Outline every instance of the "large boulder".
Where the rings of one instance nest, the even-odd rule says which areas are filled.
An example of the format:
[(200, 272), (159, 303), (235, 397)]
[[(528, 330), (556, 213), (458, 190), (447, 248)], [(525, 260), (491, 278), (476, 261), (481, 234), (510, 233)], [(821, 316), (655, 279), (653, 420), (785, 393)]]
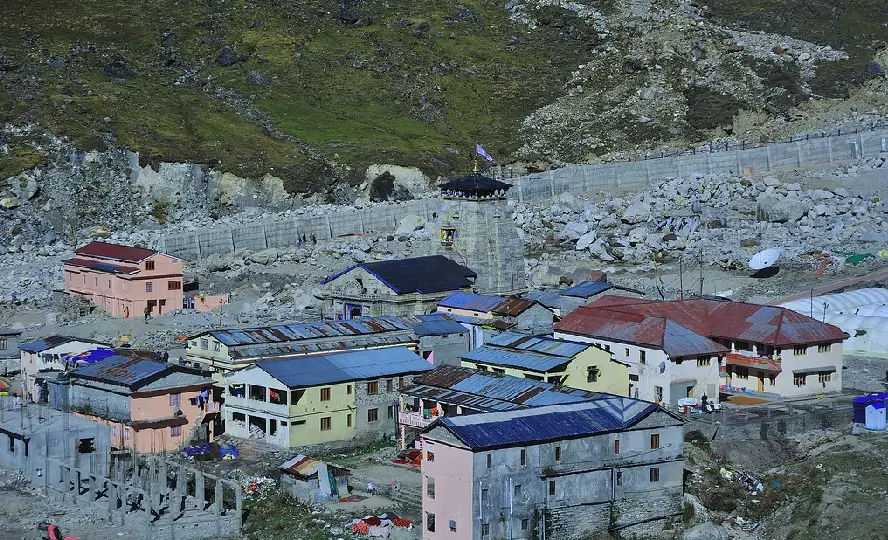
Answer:
[(609, 262), (615, 260), (615, 257), (611, 255), (607, 249), (607, 245), (603, 238), (598, 238), (588, 248), (591, 255), (600, 260)]
[(650, 207), (648, 204), (641, 202), (634, 202), (627, 207), (622, 216), (622, 222), (629, 224), (636, 224), (648, 221), (650, 218)]
[(729, 536), (727, 531), (724, 527), (709, 522), (705, 522), (694, 526), (684, 532), (681, 537), (682, 540), (728, 540)]
[(577, 239), (576, 250), (584, 250), (588, 248), (597, 239), (597, 235), (596, 231), (588, 231)]
[(759, 212), (763, 219), (775, 223), (793, 223), (797, 221), (807, 214), (809, 208), (809, 204), (797, 199), (789, 199), (770, 194), (763, 194), (756, 199)]
[(425, 225), (423, 218), (413, 214), (408, 214), (401, 219), (394, 235), (403, 236), (410, 235), (415, 231), (423, 229)]
[(280, 254), (278, 249), (274, 248), (271, 248), (254, 253), (250, 255), (249, 260), (257, 264), (267, 265), (277, 261)]
[(571, 240), (577, 240), (589, 231), (589, 227), (586, 223), (577, 221), (567, 222), (560, 235), (560, 239)]

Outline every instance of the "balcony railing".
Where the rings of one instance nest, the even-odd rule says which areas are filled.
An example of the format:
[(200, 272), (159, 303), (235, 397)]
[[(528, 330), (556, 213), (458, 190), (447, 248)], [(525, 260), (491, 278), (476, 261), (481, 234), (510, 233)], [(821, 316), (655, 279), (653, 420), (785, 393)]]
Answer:
[(228, 395), (225, 399), (226, 407), (233, 409), (244, 409), (259, 412), (265, 412), (285, 417), (289, 415), (289, 406), (284, 404), (275, 404), (267, 402), (249, 399), (242, 397), (236, 397)]
[(399, 424), (412, 427), (423, 428), (430, 424), (439, 417), (434, 416), (429, 418), (424, 418), (421, 413), (407, 412), (399, 412)]

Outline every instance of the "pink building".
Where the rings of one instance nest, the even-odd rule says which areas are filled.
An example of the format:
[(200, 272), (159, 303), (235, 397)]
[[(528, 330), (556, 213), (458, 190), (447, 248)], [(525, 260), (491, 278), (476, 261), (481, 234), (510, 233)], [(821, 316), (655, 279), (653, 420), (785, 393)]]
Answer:
[(75, 257), (64, 261), (64, 289), (67, 294), (87, 297), (96, 305), (114, 317), (141, 317), (149, 307), (152, 316), (183, 308), (183, 263), (179, 258), (148, 249), (94, 241), (74, 251)]
[(131, 449), (145, 453), (158, 453), (177, 450), (192, 441), (210, 441), (221, 432), (220, 406), (212, 387), (212, 379), (201, 372), (176, 365), (141, 358), (118, 355), (70, 372), (68, 381), (59, 381), (68, 393), (70, 407), (79, 416), (110, 426), (112, 447), (119, 449)]

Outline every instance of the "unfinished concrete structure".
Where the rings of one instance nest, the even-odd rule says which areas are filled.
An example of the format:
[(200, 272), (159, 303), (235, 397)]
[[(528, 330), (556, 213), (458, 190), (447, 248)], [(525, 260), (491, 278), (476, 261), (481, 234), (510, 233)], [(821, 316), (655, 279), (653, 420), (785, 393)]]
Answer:
[(526, 290), (526, 279), (523, 265), (515, 262), (523, 260), (523, 248), (506, 202), (507, 191), (512, 186), (480, 174), (476, 171), (469, 175), (452, 179), (440, 186), (444, 201), (441, 212), (437, 214), (439, 235), (438, 251), (477, 272), (475, 287), (479, 292), (491, 294), (514, 294)]
[(118, 460), (108, 475), (99, 474), (57, 459), (46, 459), (47, 474), (35, 486), (42, 486), (47, 496), (61, 503), (89, 507), (111, 523), (131, 529), (136, 539), (151, 540), (163, 538), (214, 539), (239, 535), (242, 524), (243, 494), (238, 484), (165, 459), (141, 456), (133, 465)]

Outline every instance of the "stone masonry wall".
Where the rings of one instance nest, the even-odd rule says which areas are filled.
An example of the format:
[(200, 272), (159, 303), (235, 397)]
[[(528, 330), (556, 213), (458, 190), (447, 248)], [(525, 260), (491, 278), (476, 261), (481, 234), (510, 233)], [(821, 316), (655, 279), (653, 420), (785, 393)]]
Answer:
[[(354, 386), (356, 408), (355, 413), (356, 438), (371, 436), (375, 438), (380, 438), (385, 436), (396, 437), (397, 417), (397, 403), (399, 399), (399, 376), (376, 379), (378, 387), (378, 393), (374, 395), (368, 394), (368, 384), (374, 380), (355, 381)], [(377, 422), (368, 423), (368, 412), (372, 409), (378, 409)], [(404, 385), (412, 384), (414, 375), (404, 375), (403, 380)], [(387, 380), (392, 380), (392, 392), (387, 391)], [(392, 419), (388, 416), (389, 407), (392, 407)]]
[[(851, 134), (774, 144), (757, 148), (708, 152), (635, 161), (571, 166), (508, 180), (515, 186), (509, 192), (509, 197), (520, 202), (546, 200), (564, 192), (579, 193), (611, 188), (643, 188), (670, 177), (684, 177), (696, 174), (740, 173), (749, 168), (757, 171), (835, 162), (876, 155), (880, 152), (884, 141), (888, 142), (888, 130), (880, 129)], [(414, 213), (429, 222), (436, 221), (433, 215), (441, 211), (443, 201), (435, 199), (419, 199), (397, 204), (329, 213), (322, 217), (305, 216), (283, 220), (271, 220), (250, 226), (212, 227), (190, 232), (167, 235), (156, 248), (187, 260), (198, 260), (214, 254), (224, 255), (235, 251), (248, 250), (252, 251), (294, 245), (301, 234), (314, 235), (320, 240), (358, 233), (395, 231), (402, 216)]]

